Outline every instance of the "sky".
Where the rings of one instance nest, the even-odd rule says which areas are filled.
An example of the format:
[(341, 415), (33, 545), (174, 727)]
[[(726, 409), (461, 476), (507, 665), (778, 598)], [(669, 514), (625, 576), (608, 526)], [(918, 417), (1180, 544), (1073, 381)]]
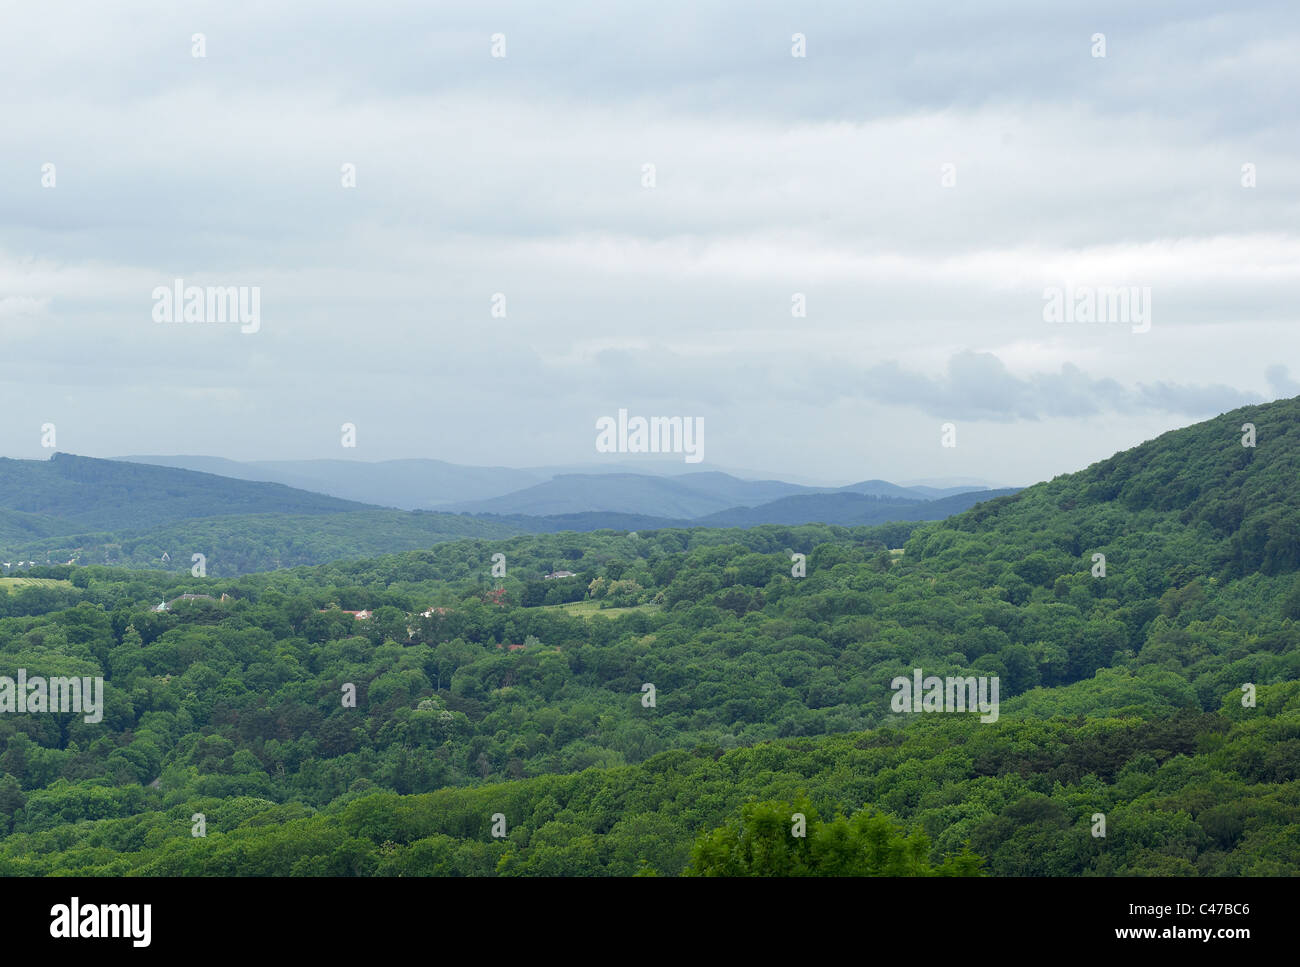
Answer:
[[(0, 48), (0, 456), (202, 454), (241, 459), (431, 459), (516, 467), (638, 459), (596, 451), (597, 420), (627, 413), (703, 421), (703, 460), (681, 469), (741, 468), (808, 481), (970, 479), (1019, 486), (1075, 470), (1162, 433), (1244, 405), (1300, 394), (1300, 10), (1294, 2), (864, 3), (251, 3), (6, 4)], [(241, 287), (256, 321), (214, 321), (205, 297), (210, 287)], [(1098, 296), (1094, 321), (1049, 322), (1052, 292), (1073, 307)], [(199, 288), (195, 320), (183, 319), (188, 286)], [(164, 305), (178, 278), (183, 304)]]

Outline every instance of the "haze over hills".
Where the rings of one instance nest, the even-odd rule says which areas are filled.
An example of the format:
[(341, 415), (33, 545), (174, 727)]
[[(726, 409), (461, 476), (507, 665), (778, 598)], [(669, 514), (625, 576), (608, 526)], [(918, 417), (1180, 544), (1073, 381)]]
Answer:
[[(637, 531), (676, 527), (741, 527), (818, 523), (862, 525), (942, 519), (974, 507), (976, 515), (1001, 506), (1008, 491), (969, 491), (930, 500), (916, 490), (873, 479), (841, 488), (816, 488), (774, 480), (745, 480), (720, 472), (690, 472), (671, 476), (619, 473), (566, 474), (493, 498), (461, 503), (461, 513), (397, 511), (270, 483), (241, 480), (203, 472), (57, 454), (51, 461), (0, 460), (0, 552), (28, 560), (114, 562), (154, 567), (163, 554), (186, 561), (191, 550), (213, 551), (215, 573), (226, 574), (421, 548), (443, 540), (605, 529)], [(1106, 484), (1094, 483), (1056, 507), (1063, 520), (1074, 516), (1073, 506), (1115, 492), (1131, 503), (1178, 507), (1208, 528), (1233, 535), (1227, 553), (1276, 568), (1300, 557), (1300, 533), (1283, 513), (1286, 496), (1212, 498), (1219, 484), (1259, 460), (1297, 460), (1283, 418), (1298, 407), (1295, 399), (1243, 410), (1167, 434), (1047, 487), (1056, 491), (1066, 479), (1094, 479), (1103, 468), (1114, 468)], [(1251, 413), (1269, 425), (1259, 449), (1221, 445), (1225, 424)], [(222, 462), (205, 461), (204, 467), (235, 469)], [(501, 468), (468, 468), (475, 473), (495, 473)], [(453, 475), (466, 470), (447, 464)], [(1165, 453), (1175, 445), (1181, 457)]]
[(448, 510), (471, 513), (518, 514), (537, 516), (601, 511), (644, 514), (670, 518), (692, 518), (730, 507), (765, 502), (806, 488), (777, 481), (743, 481), (719, 472), (702, 472), (671, 478), (632, 474), (564, 474), (520, 491), (488, 499), (457, 503), (447, 506)]
[(633, 461), (525, 468), (467, 466), (425, 458), (369, 462), (354, 460), (238, 461), (206, 456), (135, 456), (116, 458), (123, 461), (201, 471), (243, 480), (272, 482), (373, 505), (410, 510), (436, 510), (477, 513), (544, 515), (602, 511), (644, 514), (667, 517), (694, 517), (739, 506), (750, 506), (793, 494), (844, 491), (922, 499), (931, 499), (988, 487), (987, 483), (904, 487), (881, 480), (868, 480), (840, 487), (805, 484), (742, 471), (698, 471), (667, 460)]
[[(183, 458), (193, 469), (58, 454), (51, 461), (0, 461), (0, 554), (5, 560), (126, 564), (147, 567), (187, 565), (193, 553), (204, 553), (217, 576), (422, 548), (442, 541), (468, 537), (495, 539), (514, 534), (702, 526), (750, 527), (765, 523), (869, 524), (935, 519), (966, 508), (993, 492), (972, 492), (929, 500), (930, 489), (902, 487), (874, 479), (839, 488), (817, 488), (776, 480), (747, 480), (717, 471), (662, 475), (615, 473), (564, 474), (497, 497), (454, 505), (457, 512), (398, 510), (247, 478), (270, 470), (215, 458)], [(394, 461), (382, 464), (317, 461), (269, 467), (286, 479), (310, 484), (316, 471), (336, 484), (352, 473), (352, 492), (376, 493), (390, 470), (395, 498), (438, 473), (447, 488), (501, 487), (532, 479), (535, 472), (494, 468), (465, 468), (433, 461)], [(216, 471), (240, 473), (243, 477), (217, 475)]]
[(935, 498), (981, 489), (1006, 489), (1006, 485), (994, 484), (979, 478), (933, 478), (899, 481), (898, 485), (912, 491)]
[(674, 478), (629, 474), (565, 474), (523, 490), (489, 499), (452, 504), (439, 509), (471, 513), (543, 515), (569, 514), (595, 511), (644, 514), (672, 518), (692, 519), (740, 507), (755, 507), (784, 498), (800, 495), (851, 493), (893, 498), (914, 503), (931, 499), (933, 495), (949, 495), (931, 488), (919, 489), (905, 488), (880, 480), (869, 480), (839, 488), (812, 487), (775, 480), (744, 480), (720, 471), (687, 473)]
[(237, 479), (274, 482), (368, 504), (409, 510), (432, 509), (442, 504), (504, 494), (540, 483), (551, 477), (547, 472), (495, 467), (462, 466), (432, 459), (414, 459), (371, 462), (340, 460), (269, 461), (243, 462), (207, 456), (131, 456), (119, 458), (123, 461), (215, 473)]

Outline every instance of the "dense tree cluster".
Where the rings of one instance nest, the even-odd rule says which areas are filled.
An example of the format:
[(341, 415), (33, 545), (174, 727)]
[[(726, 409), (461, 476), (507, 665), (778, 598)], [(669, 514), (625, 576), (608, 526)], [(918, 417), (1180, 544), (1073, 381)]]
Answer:
[[(1293, 875), (1300, 869), (1300, 578), (1286, 535), (1297, 518), (1294, 456), (1265, 453), (1267, 418), (1259, 416), (1261, 451), (1242, 460), (1230, 416), (1220, 419), (1220, 452), (1207, 455), (1215, 420), (941, 523), (868, 528), (821, 526), (574, 533), (454, 541), (416, 552), (231, 578), (203, 579), (102, 567), (36, 569), (49, 583), (0, 594), (0, 674), (104, 676), (107, 700), (101, 724), (72, 714), (0, 716), (0, 872), (235, 874), (696, 874)], [(998, 676), (1002, 714), (991, 724), (971, 714), (894, 713), (890, 681), (919, 667), (928, 675)], [(806, 837), (790, 835), (793, 812), (805, 815)], [(206, 837), (191, 836), (192, 814), (206, 816)], [(355, 708), (339, 698), (355, 686)]]

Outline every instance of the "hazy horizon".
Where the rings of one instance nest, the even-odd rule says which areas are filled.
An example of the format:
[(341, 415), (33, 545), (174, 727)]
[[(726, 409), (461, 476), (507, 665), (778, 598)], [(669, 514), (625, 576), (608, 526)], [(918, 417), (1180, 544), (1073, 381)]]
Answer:
[(511, 1), (451, 10), (395, 1), (355, 11), (288, 3), (272, 8), (133, 0), (122, 9), (14, 8), (1, 38), (0, 348), (8, 418), (0, 426), (0, 452), (33, 458), (50, 453), (215, 453), (246, 460), (435, 458), (462, 465), (538, 466), (596, 461), (596, 421), (619, 412), (703, 421), (703, 468), (748, 467), (816, 480), (955, 478), (1045, 480), (1233, 407), (1300, 391), (1300, 242), (1300, 130), (1296, 100), (1300, 8), (1259, 0), (1224, 11), (1205, 1), (1137, 7), (1115, 1), (1045, 8), (1019, 0), (986, 11), (921, 2), (902, 9), (837, 6), (795, 11), (770, 2), (554, 12)]
[(40, 450), (31, 456), (0, 454), (11, 459), (48, 459), (58, 452), (99, 459), (141, 462), (151, 458), (174, 460), (185, 459), (218, 460), (248, 465), (257, 464), (335, 462), (373, 465), (386, 463), (427, 461), (456, 467), (487, 470), (497, 469), (558, 475), (564, 473), (616, 473), (676, 476), (694, 473), (718, 472), (749, 480), (771, 479), (817, 487), (842, 487), (868, 480), (884, 480), (903, 487), (913, 486), (939, 488), (966, 486), (986, 487), (990, 489), (1021, 488), (1085, 469), (1092, 464), (1155, 438), (1163, 433), (1201, 421), (1197, 420), (1182, 423), (1101, 455), (1077, 466), (1057, 468), (1038, 478), (1017, 481), (968, 475), (936, 476), (913, 476), (870, 471), (866, 466), (858, 475), (831, 478), (810, 476), (802, 472), (773, 468), (758, 469), (708, 463), (683, 463), (679, 456), (672, 454), (617, 454), (618, 459), (601, 459), (524, 463), (501, 460), (478, 463), (455, 461), (442, 456), (410, 455), (371, 457), (358, 452), (358, 448), (341, 448), (339, 452), (297, 457), (284, 456), (254, 457), (231, 456), (219, 453), (191, 451), (166, 453), (135, 451), (116, 453), (77, 452), (63, 447)]
[(322, 463), (337, 462), (368, 465), (426, 461), (467, 469), (528, 471), (558, 475), (591, 473), (606, 474), (641, 474), (653, 476), (680, 476), (699, 473), (722, 473), (748, 480), (770, 479), (816, 487), (841, 487), (877, 478), (904, 487), (914, 486), (939, 488), (963, 486), (986, 487), (990, 489), (1019, 488), (1029, 484), (963, 477), (894, 479), (870, 474), (849, 479), (833, 480), (810, 478), (777, 470), (756, 470), (748, 468), (690, 465), (668, 458), (652, 463), (604, 463), (600, 462), (514, 466), (506, 463), (462, 464), (435, 457), (400, 457), (370, 460), (359, 456), (336, 456), (296, 459), (265, 459), (247, 460), (207, 453), (129, 453), (104, 456), (61, 450), (34, 457), (0, 455), (0, 458), (47, 460), (59, 453), (96, 459), (142, 462), (152, 459), (175, 460), (221, 460), (248, 466), (287, 463)]

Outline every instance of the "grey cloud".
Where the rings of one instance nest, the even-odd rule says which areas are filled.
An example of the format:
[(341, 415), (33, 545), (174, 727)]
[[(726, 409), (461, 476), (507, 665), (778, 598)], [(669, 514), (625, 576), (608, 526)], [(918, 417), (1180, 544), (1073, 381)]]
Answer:
[(1134, 405), (1192, 417), (1203, 418), (1248, 404), (1263, 401), (1259, 392), (1241, 390), (1220, 384), (1202, 385), (1180, 385), (1161, 381), (1153, 384), (1141, 384), (1134, 396)]
[[(927, 429), (932, 417), (984, 420), (989, 442), (1036, 434), (1034, 448), (961, 450), (971, 475), (1024, 479), (1074, 468), (1132, 440), (1252, 399), (1260, 344), (1281, 360), (1300, 352), (1296, 224), (1300, 224), (1299, 9), (1291, 0), (1153, 0), (998, 0), (974, 5), (673, 1), (651, 5), (386, 2), (332, 5), (128, 2), (129, 18), (112, 5), (15, 5), (0, 32), (0, 371), (9, 399), (0, 452), (31, 455), (40, 423), (58, 419), (61, 437), (98, 454), (194, 449), (247, 458), (334, 455), (340, 418), (360, 420), (369, 454), (507, 463), (588, 455), (591, 415), (626, 407), (709, 416), (710, 448), (736, 464), (855, 478), (884, 475), (853, 448), (889, 455), (898, 476), (954, 472), (907, 433), (875, 431), (893, 421)], [(1041, 286), (1067, 283), (1075, 269), (1106, 283), (1153, 285), (1158, 317), (1149, 338), (1050, 328), (1041, 320)], [(150, 288), (174, 278), (263, 288), (263, 329), (256, 335), (155, 326), (148, 318)], [(1284, 366), (1265, 373), (1275, 394), (1300, 390)], [(488, 317), (489, 296), (509, 295), (509, 318)], [(1238, 185), (1241, 163), (1259, 163), (1257, 189)], [(189, 57), (190, 33), (207, 33), (208, 58)], [(653, 193), (638, 186), (642, 162), (659, 165)], [(808, 318), (790, 317), (792, 291), (808, 293)], [(508, 58), (489, 57), (489, 34), (507, 34)], [(957, 164), (956, 189), (938, 187), (939, 164)], [(358, 164), (357, 189), (339, 186), (341, 162)], [(807, 34), (808, 58), (789, 57), (790, 34)], [(58, 188), (38, 186), (44, 162), (58, 163)], [(1107, 33), (1108, 57), (1087, 55), (1094, 31)]]
[(1281, 398), (1300, 395), (1300, 383), (1290, 377), (1288, 367), (1282, 364), (1272, 364), (1266, 368), (1265, 375), (1271, 389), (1276, 397)]
[[(324, 87), (345, 97), (372, 99), (414, 92), (504, 91), (523, 85), (545, 97), (616, 103), (657, 103), (682, 112), (854, 119), (923, 110), (968, 109), (995, 101), (1098, 99), (1118, 113), (1146, 109), (1193, 112), (1239, 126), (1269, 126), (1296, 109), (1284, 86), (1273, 87), (1288, 40), (1294, 42), (1300, 15), (1288, 0), (1246, 0), (1229, 8), (1214, 0), (1168, 0), (1138, 5), (1125, 0), (1078, 0), (1047, 5), (1031, 0), (962, 5), (934, 0), (916, 0), (904, 5), (866, 5), (843, 0), (796, 9), (775, 0), (735, 4), (714, 0), (646, 5), (568, 4), (561, 10), (520, 0), (431, 5), (415, 0), (369, 4), (361, 17), (352, 5), (141, 4), (128, 29), (107, 11), (84, 19), (99, 45), (68, 44), (53, 52), (35, 38), (69, 27), (57, 8), (31, 7), (9, 15), (0, 78), (78, 94), (87, 84), (106, 97), (143, 97), (210, 79), (246, 89)], [(200, 74), (186, 54), (193, 31), (207, 31), (210, 52)], [(1090, 36), (1098, 30), (1108, 34), (1108, 57), (1098, 62), (1089, 56)], [(489, 58), (489, 35), (499, 31), (507, 36), (508, 58)], [(808, 36), (808, 58), (790, 58), (790, 36), (797, 31)], [(1276, 42), (1264, 52), (1257, 51), (1262, 39)]]
[(993, 422), (1034, 421), (1088, 417), (1110, 412), (1129, 413), (1152, 410), (1201, 418), (1259, 399), (1259, 394), (1220, 385), (1185, 385), (1163, 382), (1126, 388), (1112, 378), (1094, 378), (1073, 364), (1064, 364), (1058, 372), (1042, 372), (1023, 377), (1012, 374), (994, 353), (963, 351), (952, 356), (943, 375), (930, 376), (904, 369), (893, 361), (866, 369), (851, 387), (840, 382), (839, 391), (846, 396), (914, 407), (934, 416)]

